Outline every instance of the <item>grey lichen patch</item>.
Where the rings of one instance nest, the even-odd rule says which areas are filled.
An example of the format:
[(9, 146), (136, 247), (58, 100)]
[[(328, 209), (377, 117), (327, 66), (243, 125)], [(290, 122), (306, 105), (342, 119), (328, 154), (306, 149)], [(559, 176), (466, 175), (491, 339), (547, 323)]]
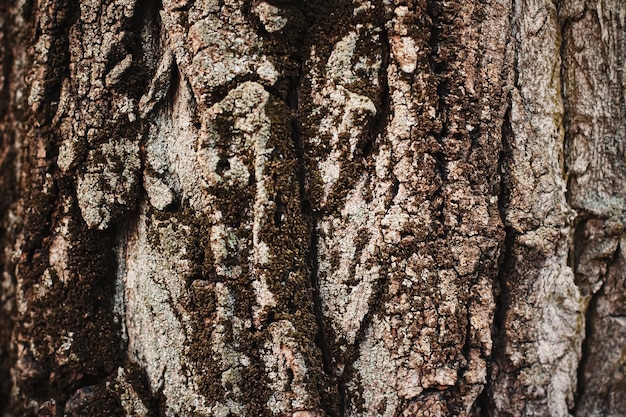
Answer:
[(97, 149), (89, 152), (85, 165), (85, 172), (77, 179), (77, 197), (82, 216), (89, 227), (94, 227), (101, 230), (107, 228), (111, 220), (120, 212), (127, 211), (135, 207), (138, 183), (138, 173), (140, 168), (139, 149), (138, 143), (128, 140), (103, 144)]
[(272, 391), (267, 403), (268, 409), (275, 415), (284, 415), (293, 410), (306, 410), (310, 408), (309, 388), (307, 383), (309, 372), (307, 368), (307, 361), (297, 339), (297, 332), (291, 322), (283, 320), (271, 324), (268, 330), (270, 337), (266, 341), (260, 356), (264, 362), (269, 381), (269, 386)]
[(214, 15), (209, 15), (205, 19), (194, 22), (190, 27), (188, 34), (190, 42), (192, 56), (189, 69), (195, 76), (191, 79), (192, 87), (199, 98), (204, 102), (217, 87), (227, 84), (239, 76), (253, 73), (256, 63), (261, 57), (254, 52), (260, 50), (260, 41), (245, 21), (240, 12), (234, 11), (229, 24), (236, 24), (238, 18), (240, 30), (238, 34), (239, 42), (235, 43), (230, 42), (229, 31), (221, 31), (220, 26), (226, 25), (220, 18)]
[(105, 79), (105, 86), (108, 88), (119, 84), (125, 74), (131, 67), (133, 62), (133, 58), (132, 54), (128, 54), (119, 62), (106, 74)]
[[(186, 279), (192, 272), (185, 243), (190, 240), (189, 227), (176, 218), (169, 220), (160, 220), (149, 211), (144, 204), (141, 211), (144, 217), (133, 234), (129, 236), (122, 279), (126, 290), (125, 294), (127, 318), (128, 348), (133, 360), (144, 369), (153, 392), (161, 391), (168, 400), (165, 412), (169, 415), (177, 414), (207, 416), (212, 415), (212, 403), (198, 392), (198, 387), (193, 375), (186, 372), (185, 358), (190, 329), (187, 314), (177, 306), (176, 302), (184, 293)], [(150, 234), (157, 235), (151, 239)]]
[[(325, 204), (336, 184), (344, 167), (344, 161), (352, 161), (358, 156), (368, 131), (368, 123), (371, 123), (378, 110), (374, 101), (378, 97), (369, 97), (367, 92), (361, 90), (361, 84), (370, 85), (374, 89), (381, 89), (378, 78), (382, 63), (382, 56), (379, 51), (366, 55), (355, 55), (357, 51), (357, 44), (365, 38), (374, 45), (381, 43), (381, 29), (369, 23), (358, 25), (335, 44), (321, 71), (316, 68), (311, 72), (311, 100), (313, 105), (310, 117), (315, 118), (318, 124), (310, 141), (310, 146), (320, 150), (326, 148), (328, 152), (319, 155), (318, 170), (322, 183), (315, 185), (321, 187), (320, 203)], [(311, 51), (311, 62), (317, 62), (324, 57), (317, 57), (319, 53), (314, 46)]]
[(253, 12), (258, 16), (264, 27), (269, 33), (277, 32), (284, 28), (287, 23), (287, 19), (281, 15), (281, 10), (277, 7), (266, 2), (262, 1), (253, 8)]
[[(375, 260), (380, 251), (377, 244), (382, 239), (381, 232), (376, 230), (376, 224), (386, 209), (382, 204), (373, 209), (363, 198), (363, 179), (354, 192), (349, 195), (343, 213), (347, 222), (355, 227), (345, 229), (341, 235), (337, 229), (339, 221), (329, 222), (323, 221), (318, 224), (319, 240), (319, 254), (320, 260), (318, 268), (321, 280), (320, 293), (325, 314), (335, 323), (338, 333), (350, 346), (354, 343), (364, 317), (370, 311), (370, 298), (375, 295), (375, 285), (380, 277), (380, 266)], [(338, 258), (336, 263), (331, 261), (334, 255)]]
[[(194, 412), (218, 415), (254, 413), (267, 408), (266, 388), (250, 381), (263, 371), (255, 361), (273, 316), (282, 315), (288, 299), (303, 310), (312, 308), (303, 294), (308, 294), (304, 268), (305, 229), (298, 221), (299, 204), (295, 157), (288, 128), (289, 116), (288, 109), (271, 96), (260, 83), (247, 81), (230, 90), (224, 98), (201, 111), (192, 104), (198, 99), (196, 92), (183, 81), (177, 89), (170, 106), (149, 119), (151, 136), (146, 141), (146, 164), (144, 183), (150, 203), (153, 227), (147, 232), (147, 240), (164, 254), (154, 255), (165, 268), (167, 250), (174, 242), (166, 230), (188, 230), (191, 246), (181, 255), (186, 260), (177, 280), (165, 280), (169, 299), (158, 299), (175, 312), (170, 327), (178, 334), (167, 337), (183, 338), (190, 348), (183, 350), (181, 344), (160, 355), (173, 359), (175, 354), (189, 361), (187, 378), (167, 376), (178, 368), (165, 367), (165, 359), (157, 360), (155, 355), (164, 348), (153, 340), (147, 345), (139, 338), (130, 336), (138, 327), (129, 325), (129, 339), (152, 381), (163, 371), (162, 385), (153, 384), (154, 391), (162, 387), (166, 398), (177, 395), (178, 390), (190, 390), (197, 400)], [(313, 410), (319, 400), (316, 378), (312, 378), (306, 393), (301, 393), (300, 409)], [(315, 330), (310, 317), (302, 324), (294, 322), (294, 336), (311, 341)], [(318, 371), (310, 342), (302, 342), (305, 347), (300, 347), (311, 369)], [(164, 213), (173, 200), (188, 208), (181, 213)], [(293, 286), (298, 290), (279, 291), (286, 276), (294, 276), (288, 288)], [(140, 309), (135, 313), (151, 321), (149, 310)], [(175, 408), (185, 413), (192, 409), (176, 401)], [(159, 271), (153, 270), (151, 281), (158, 282)], [(127, 308), (140, 308), (135, 300)], [(276, 234), (281, 222), (285, 231)]]
[(149, 121), (148, 134), (146, 141), (146, 157), (144, 173), (144, 186), (151, 204), (156, 208), (163, 210), (174, 201), (179, 200), (189, 201), (194, 208), (202, 198), (202, 194), (197, 192), (198, 184), (197, 172), (199, 168), (195, 152), (198, 132), (193, 123), (192, 116), (190, 90), (185, 86), (181, 86), (173, 100), (171, 112), (162, 111)]
[(58, 128), (59, 144), (57, 164), (63, 175), (69, 177), (76, 173), (76, 193), (84, 220), (89, 226), (100, 230), (105, 229), (125, 212), (134, 209), (138, 189), (139, 151), (140, 128), (137, 123), (136, 99), (142, 90), (143, 52), (130, 41), (135, 9), (135, 1), (117, 1), (103, 9), (98, 2), (81, 2), (76, 23), (69, 31), (68, 58), (69, 75), (60, 85), (58, 105), (52, 122)]
[[(201, 139), (198, 145), (198, 157), (203, 168), (199, 173), (204, 187), (210, 191), (218, 187), (226, 187), (230, 190), (246, 191), (250, 184), (251, 175), (259, 181), (255, 185), (257, 198), (255, 208), (262, 217), (271, 197), (267, 193), (263, 181), (265, 173), (264, 168), (272, 149), (267, 147), (271, 125), (264, 109), (270, 94), (259, 84), (254, 82), (245, 82), (235, 89), (223, 100), (212, 107), (203, 115)], [(229, 138), (223, 137), (224, 129), (230, 134)]]
[[(263, 114), (262, 108), (269, 95), (259, 83), (247, 82), (233, 90), (222, 102), (217, 103), (201, 115), (201, 129), (195, 130), (192, 116), (191, 91), (182, 85), (173, 103), (172, 114), (163, 113), (151, 122), (150, 136), (147, 142), (147, 167), (144, 182), (150, 200), (160, 211), (177, 198), (190, 203), (192, 208), (201, 212), (210, 209), (209, 215), (212, 222), (219, 222), (218, 205), (212, 190), (220, 186), (248, 193), (249, 180), (255, 169), (251, 164), (256, 141), (260, 143), (258, 164), (262, 164), (264, 157), (262, 147), (269, 134), (269, 121)], [(219, 134), (220, 123), (235, 123), (232, 139), (225, 143)]]
[(164, 181), (159, 178), (148, 175), (144, 176), (144, 188), (149, 197), (152, 206), (159, 210), (164, 210), (171, 204), (174, 202), (175, 196), (172, 190)]
[[(132, 371), (138, 372), (138, 369), (131, 369), (130, 371), (125, 368), (119, 367), (115, 375), (113, 384), (109, 383), (117, 393), (121, 405), (124, 410), (126, 416), (131, 417), (146, 417), (152, 414), (148, 404), (145, 403), (148, 398), (141, 397), (146, 394), (143, 392), (138, 392), (137, 381), (136, 382), (137, 377)], [(144, 389), (146, 387), (140, 387)]]
[(227, 286), (222, 283), (212, 285), (215, 296), (215, 318), (210, 333), (210, 343), (213, 357), (217, 360), (220, 370), (218, 382), (224, 393), (224, 399), (215, 402), (213, 410), (219, 410), (219, 414), (223, 415), (244, 413), (246, 408), (244, 394), (242, 390), (243, 369), (251, 366), (251, 361), (249, 357), (239, 351), (240, 340), (245, 323), (236, 315), (235, 306), (235, 298)]
[[(214, 103), (216, 98), (225, 93), (228, 88), (233, 88), (239, 80), (259, 79), (269, 86), (273, 85), (280, 76), (271, 57), (265, 54), (263, 48), (263, 41), (257, 34), (244, 12), (243, 2), (235, 1), (228, 1), (221, 7), (216, 3), (194, 3), (188, 12), (182, 12), (174, 5), (165, 4), (161, 17), (166, 30), (170, 36), (170, 47), (182, 75), (188, 80), (198, 102), (203, 106), (208, 106)], [(288, 20), (277, 15), (270, 17), (270, 10), (261, 3), (254, 10), (266, 17), (269, 25), (284, 25)]]

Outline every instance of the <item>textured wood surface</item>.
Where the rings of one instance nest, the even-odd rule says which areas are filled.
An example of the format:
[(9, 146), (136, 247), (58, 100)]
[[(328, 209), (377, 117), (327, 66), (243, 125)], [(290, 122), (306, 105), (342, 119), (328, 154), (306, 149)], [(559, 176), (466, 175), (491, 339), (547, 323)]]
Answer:
[(0, 408), (4, 417), (31, 416), (546, 416), (626, 415), (625, 365), (624, 212), (626, 204), (624, 58), (626, 5), (620, 0), (526, 1), (356, 0), (352, 1), (140, 0), (24, 0), (0, 4), (0, 265)]

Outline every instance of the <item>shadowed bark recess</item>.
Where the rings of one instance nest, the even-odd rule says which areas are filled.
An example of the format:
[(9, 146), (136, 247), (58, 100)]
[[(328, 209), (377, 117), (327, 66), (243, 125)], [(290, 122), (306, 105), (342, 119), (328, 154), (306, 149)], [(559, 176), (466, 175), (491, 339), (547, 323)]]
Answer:
[(625, 201), (624, 0), (527, 1), (351, 0), (279, 1), (215, 0), (25, 0), (0, 5), (0, 266), (0, 409), (5, 417), (30, 416), (513, 416), (626, 415), (624, 359), (624, 209)]

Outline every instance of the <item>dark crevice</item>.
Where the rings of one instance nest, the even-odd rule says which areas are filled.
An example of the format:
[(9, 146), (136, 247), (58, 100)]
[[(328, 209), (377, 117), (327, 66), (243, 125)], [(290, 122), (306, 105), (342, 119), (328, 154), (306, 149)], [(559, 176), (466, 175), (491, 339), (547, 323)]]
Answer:
[(131, 385), (143, 403), (148, 409), (148, 413), (146, 417), (159, 417), (165, 414), (165, 410), (161, 410), (159, 406), (159, 395), (156, 393), (152, 393), (148, 376), (145, 370), (129, 358), (127, 358), (124, 367), (127, 376), (127, 380)]
[(319, 272), (318, 261), (318, 249), (319, 241), (317, 233), (317, 216), (313, 213), (311, 216), (312, 221), (311, 228), (310, 246), (308, 254), (308, 261), (311, 277), (311, 285), (313, 289), (313, 297), (314, 309), (318, 331), (315, 339), (315, 343), (321, 351), (323, 367), (324, 372), (328, 375), (333, 375), (331, 340), (329, 340), (323, 313), (320, 294)]
[(430, 20), (430, 37), (428, 42), (430, 51), (428, 57), (431, 68), (435, 73), (439, 73), (443, 72), (445, 63), (438, 58), (439, 46), (441, 39), (442, 29), (441, 22), (439, 18), (440, 12), (440, 7), (438, 2), (434, 0), (426, 0), (426, 11)]
[[(320, 292), (318, 256), (319, 239), (317, 229), (319, 214), (313, 208), (307, 189), (306, 165), (303, 133), (299, 95), (304, 75), (303, 64), (304, 56), (309, 54), (306, 46), (307, 36), (301, 36), (296, 47), (298, 54), (296, 58), (297, 64), (296, 72), (288, 79), (287, 90), (284, 96), (291, 115), (290, 125), (293, 145), (297, 160), (297, 177), (299, 189), (300, 207), (303, 216), (309, 220), (310, 238), (307, 259), (307, 264), (310, 275), (310, 285), (312, 290), (313, 306), (317, 330), (314, 342), (321, 354), (323, 372), (330, 381), (334, 380), (333, 367), (333, 354), (324, 317)], [(341, 400), (330, 395), (321, 395), (321, 406), (330, 417), (338, 414), (337, 408)], [(282, 223), (281, 202), (280, 195), (275, 200), (277, 204), (275, 215), (275, 223), (278, 227)], [(273, 93), (279, 97), (281, 96), (278, 91)]]
[(194, 2), (189, 2), (179, 6), (175, 7), (170, 10), (173, 12), (188, 12), (191, 8), (192, 7)]
[(430, 21), (428, 44), (428, 64), (433, 77), (432, 93), (436, 93), (435, 116), (429, 133), (437, 142), (440, 146), (439, 150), (430, 153), (435, 161), (434, 169), (436, 177), (439, 181), (439, 185), (431, 200), (437, 204), (436, 215), (438, 226), (437, 233), (445, 239), (449, 231), (445, 226), (446, 200), (446, 193), (444, 187), (447, 181), (448, 172), (447, 167), (448, 158), (445, 153), (444, 139), (448, 135), (449, 131), (446, 108), (450, 87), (450, 75), (445, 61), (440, 55), (440, 49), (445, 40), (443, 34), (444, 23), (442, 19), (442, 10), (445, 6), (436, 0), (426, 0), (426, 12)]
[(279, 192), (274, 196), (275, 209), (273, 219), (274, 217), (274, 224), (277, 228), (281, 227), (283, 223), (283, 219), (286, 212), (286, 206), (283, 200), (281, 193)]
[[(303, 58), (298, 56), (298, 72), (288, 82), (288, 87), (286, 95), (286, 103), (290, 109), (291, 117), (290, 121), (292, 140), (297, 160), (297, 175), (299, 187), (301, 210), (305, 217), (309, 217), (311, 234), (307, 261), (310, 274), (310, 284), (313, 291), (313, 306), (318, 330), (315, 339), (315, 343), (321, 352), (324, 372), (329, 375), (333, 374), (331, 362), (332, 358), (330, 346), (327, 336), (319, 292), (318, 267), (318, 256), (317, 213), (313, 212), (306, 188), (306, 171), (299, 102), (299, 90), (303, 75)], [(304, 45), (302, 42), (297, 48), (303, 49)], [(300, 51), (301, 55), (305, 53)]]
[(132, 18), (128, 21), (129, 30), (134, 35), (128, 39), (132, 41), (128, 48), (133, 55), (133, 59), (141, 67), (141, 71), (146, 79), (151, 78), (155, 73), (159, 52), (164, 49), (163, 40), (161, 33), (162, 25), (160, 13), (163, 9), (162, 0), (140, 0), (136, 3)]
[[(443, 237), (447, 235), (448, 231), (445, 224), (445, 216), (446, 212), (445, 207), (446, 203), (446, 199), (444, 187), (447, 177), (447, 166), (446, 159), (442, 152), (436, 152), (431, 154), (435, 162), (433, 168), (435, 175), (435, 180), (439, 182), (437, 188), (433, 194), (431, 199), (434, 204), (434, 217), (436, 220), (437, 229), (436, 233)], [(435, 136), (439, 141), (439, 137)]]
[(510, 118), (511, 105), (509, 97), (509, 104), (504, 116), (501, 135), (502, 147), (498, 163), (500, 178), (498, 201), (498, 210), (505, 234), (502, 244), (498, 261), (498, 274), (493, 284), (493, 291), (495, 306), (493, 324), (491, 329), (493, 346), (490, 360), (487, 367), (487, 381), (482, 392), (478, 397), (476, 403), (482, 415), (489, 416), (494, 408), (492, 393), (494, 380), (497, 376), (494, 366), (502, 360), (504, 353), (506, 334), (505, 322), (509, 301), (507, 281), (507, 273), (515, 268), (513, 252), (515, 243), (516, 233), (512, 227), (508, 226), (506, 217), (509, 208), (511, 188), (507, 174), (509, 171), (508, 162), (511, 158), (512, 152), (509, 141), (513, 138), (513, 133)]
[(441, 58), (439, 53), (440, 45), (443, 41), (442, 37), (443, 29), (443, 23), (440, 18), (441, 12), (441, 7), (438, 1), (431, 0), (427, 0), (426, 10), (431, 22), (430, 27), (430, 36), (428, 42), (429, 47), (428, 58), (429, 65), (435, 78), (437, 98), (436, 111), (436, 119), (440, 120), (442, 125), (440, 132), (433, 132), (435, 138), (440, 142), (442, 138), (447, 135), (446, 116), (445, 112), (446, 106), (445, 100), (449, 92), (449, 82), (446, 78), (447, 62)]
[(386, 129), (390, 110), (391, 99), (388, 81), (388, 69), (390, 58), (390, 46), (387, 32), (383, 26), (380, 36), (382, 61), (378, 76), (380, 88), (380, 104), (374, 117), (369, 124), (369, 129), (365, 143), (362, 148), (362, 155), (365, 159), (372, 153), (376, 140)]
[(180, 70), (177, 64), (175, 59), (172, 59), (170, 74), (171, 74), (171, 78), (169, 82), (169, 85), (165, 94), (163, 103), (168, 112), (171, 114), (173, 113), (174, 105), (180, 89), (181, 87), (181, 77)]
[[(16, 186), (15, 165), (17, 154), (14, 148), (14, 133), (10, 131), (12, 112), (16, 111), (15, 107), (11, 101), (11, 85), (13, 61), (12, 38), (10, 31), (13, 22), (8, 11), (8, 1), (0, 4), (0, 16), (4, 17), (1, 36), (2, 44), (0, 48), (1, 54), (0, 69), (3, 81), (0, 87), (0, 196), (0, 244), (2, 248), (13, 247), (16, 238), (7, 218), (9, 210), (16, 200)], [(2, 251), (0, 255), (0, 281), (10, 286), (3, 286), (0, 295), (0, 415), (4, 415), (7, 410), (11, 391), (11, 383), (10, 370), (15, 360), (15, 352), (11, 345), (11, 337), (15, 323), (15, 290), (16, 286), (14, 268), (10, 260), (5, 257), (6, 251)]]
[[(258, 73), (244, 73), (246, 74), (237, 75), (230, 80), (214, 88), (209, 94), (208, 103), (218, 103), (225, 99), (230, 93), (242, 84), (246, 82), (257, 82), (263, 84)], [(269, 93), (276, 94), (272, 87), (264, 87)]]
[(584, 241), (585, 243), (585, 227), (588, 221), (584, 213), (577, 213), (577, 216), (574, 221), (572, 227), (573, 230), (572, 237), (568, 254), (567, 264), (571, 269), (575, 277), (575, 283), (580, 290), (583, 296), (587, 296), (589, 291), (583, 288), (582, 289), (583, 283), (580, 274), (577, 273), (577, 268), (581, 256), (585, 248)]
[(391, 195), (389, 200), (391, 204), (399, 192), (400, 182), (400, 181), (394, 176), (391, 189), (390, 192)]
[[(0, 62), (3, 80), (3, 83), (0, 89), (0, 120), (4, 119), (5, 115), (9, 108), (11, 96), (10, 80), (12, 79), (12, 70), (14, 58), (11, 42), (12, 35), (9, 29), (13, 23), (8, 10), (8, 3), (3, 3), (0, 7), (0, 15), (5, 18), (2, 29), (2, 62)], [(0, 135), (0, 145), (2, 145), (2, 149), (6, 149), (6, 143), (4, 143), (4, 138)]]
[(495, 284), (497, 287), (496, 308), (494, 320), (495, 332), (494, 339), (498, 339), (503, 329), (505, 316), (506, 296), (505, 292), (506, 286), (506, 271), (513, 267), (513, 263), (512, 252), (516, 234), (512, 227), (508, 226), (506, 216), (509, 208), (511, 188), (507, 174), (510, 170), (508, 166), (508, 162), (512, 156), (512, 150), (508, 141), (513, 138), (513, 133), (510, 118), (510, 104), (504, 116), (504, 120), (502, 126), (502, 148), (498, 162), (500, 177), (500, 182), (498, 200), (498, 208), (501, 220), (505, 233), (504, 239), (499, 261), (499, 274)]
[(140, 31), (144, 24), (154, 24), (160, 20), (159, 11), (163, 10), (162, 1), (160, 0), (138, 0), (135, 4), (132, 17), (126, 22), (127, 30), (136, 31)]
[[(299, 112), (299, 102), (298, 98), (299, 92), (299, 88), (301, 81), (302, 65), (300, 62), (300, 71), (297, 79), (290, 79), (286, 98), (287, 104), (291, 112), (291, 128), (292, 140), (294, 147), (298, 164), (297, 168), (297, 172), (301, 205), (301, 209), (304, 215), (309, 216), (313, 216), (311, 204), (308, 197), (306, 189), (306, 172), (302, 132), (302, 127)], [(312, 226), (315, 227), (315, 220)]]
[(577, 384), (574, 402), (574, 407), (570, 410), (572, 415), (577, 416), (580, 405), (581, 399), (584, 396), (586, 388), (586, 382), (585, 373), (590, 355), (594, 329), (593, 326), (594, 320), (596, 313), (599, 296), (602, 292), (604, 286), (597, 292), (591, 295), (585, 313), (585, 336), (582, 342), (581, 351), (581, 358), (578, 364), (577, 373)]
[(573, 409), (570, 410), (572, 415), (577, 416), (580, 408), (581, 400), (585, 394), (587, 383), (586, 372), (592, 351), (592, 345), (598, 340), (593, 337), (595, 329), (594, 324), (598, 317), (598, 302), (600, 298), (604, 296), (604, 291), (606, 280), (604, 275), (609, 274), (610, 267), (616, 264), (621, 249), (619, 243), (617, 246), (610, 261), (607, 258), (607, 270), (603, 276), (597, 278), (602, 283), (599, 289), (594, 292), (590, 287), (588, 292), (582, 285), (582, 279), (579, 279), (577, 270), (579, 255), (584, 249), (585, 244), (594, 244), (598, 241), (584, 242), (584, 229), (585, 221), (580, 221), (574, 235), (575, 241), (572, 248), (577, 250), (572, 267), (576, 278), (576, 284), (582, 292), (583, 297), (588, 297), (588, 301), (584, 319), (585, 335), (581, 345), (581, 358), (578, 365), (577, 372), (577, 383)]
[[(572, 200), (571, 188), (574, 176), (569, 173), (568, 159), (570, 143), (570, 120), (569, 105), (567, 93), (567, 78), (568, 50), (570, 46), (568, 33), (572, 23), (583, 18), (587, 11), (586, 3), (580, 16), (560, 16), (559, 20), (561, 41), (559, 53), (560, 57), (560, 90), (563, 109), (563, 115), (562, 122), (564, 131), (562, 147), (563, 151), (563, 175), (566, 182), (565, 198), (570, 207)], [(577, 369), (576, 389), (573, 406), (571, 410), (572, 415), (576, 415), (580, 405), (580, 400), (584, 394), (586, 385), (585, 372), (589, 356), (593, 317), (596, 310), (597, 298), (596, 294), (589, 294), (590, 298), (584, 316), (585, 335), (581, 345), (581, 356)], [(567, 264), (574, 273), (575, 283), (585, 297), (585, 292), (577, 270), (579, 260), (584, 248), (586, 219), (580, 215), (584, 213), (578, 212), (572, 226), (573, 231), (571, 237), (567, 260)], [(557, 2), (559, 16), (563, 6), (563, 2)]]
[[(71, 28), (79, 18), (79, 6), (75, 0), (57, 0), (53, 5), (54, 10), (37, 10), (37, 12), (53, 18), (44, 19), (45, 27), (41, 27), (42, 19), (38, 18), (33, 35), (37, 37), (46, 35), (53, 39), (49, 43), (49, 49), (46, 62), (32, 62), (42, 68), (42, 96), (34, 113), (37, 124), (44, 126), (48, 125), (56, 112), (60, 98), (62, 82), (69, 75), (70, 69), (69, 33)], [(34, 38), (33, 43), (38, 42)], [(39, 58), (35, 54), (35, 59)]]

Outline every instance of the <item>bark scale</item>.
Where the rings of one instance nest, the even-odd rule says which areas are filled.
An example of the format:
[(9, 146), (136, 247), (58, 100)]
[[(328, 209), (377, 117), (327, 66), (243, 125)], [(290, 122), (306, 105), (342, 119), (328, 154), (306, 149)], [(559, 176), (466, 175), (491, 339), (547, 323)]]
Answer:
[(620, 0), (503, 2), (348, 0), (303, 2), (144, 0), (25, 0), (0, 6), (0, 233), (2, 280), (0, 323), (0, 406), (5, 416), (117, 415), (140, 416), (512, 416), (625, 415), (623, 253), (625, 193), (624, 3)]

